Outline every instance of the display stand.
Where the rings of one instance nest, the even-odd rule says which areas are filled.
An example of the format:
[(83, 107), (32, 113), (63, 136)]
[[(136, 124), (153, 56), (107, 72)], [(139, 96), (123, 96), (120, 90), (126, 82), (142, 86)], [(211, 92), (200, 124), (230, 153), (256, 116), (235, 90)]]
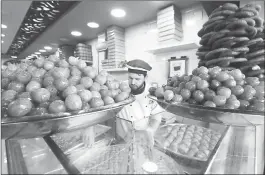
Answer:
[[(6, 154), (8, 173), (11, 174), (31, 174), (28, 169), (32, 167), (26, 160), (29, 155), (26, 154), (32, 154), (31, 157), (35, 158), (47, 154), (51, 155), (48, 161), (55, 162), (49, 165), (52, 166), (58, 165), (56, 173), (63, 173), (63, 172), (71, 174), (80, 174), (79, 170), (72, 164), (64, 152), (52, 138), (51, 136), (57, 133), (73, 131), (73, 132), (81, 128), (87, 128), (88, 136), (93, 139), (88, 141), (93, 144), (95, 140), (94, 126), (115, 117), (118, 112), (126, 105), (132, 103), (135, 99), (131, 96), (129, 99), (109, 106), (105, 106), (98, 108), (91, 109), (88, 111), (78, 111), (71, 113), (65, 113), (58, 115), (48, 114), (44, 116), (27, 116), (20, 118), (6, 118), (2, 119), (2, 139), (5, 143), (6, 151), (3, 153)], [(52, 169), (50, 173), (55, 173)], [(51, 162), (47, 162), (48, 165)]]
[[(244, 111), (226, 109), (205, 107), (194, 105), (177, 103), (173, 104), (170, 103), (152, 96), (148, 97), (157, 101), (159, 105), (167, 111), (176, 115), (181, 116), (185, 118), (190, 118), (195, 120), (202, 121), (212, 124), (216, 124), (225, 126), (229, 127), (227, 132), (223, 139), (223, 140), (219, 147), (216, 151), (213, 157), (205, 167), (201, 169), (198, 173), (207, 174), (215, 174), (219, 173), (224, 174), (263, 174), (264, 162), (264, 113), (260, 112)], [(188, 165), (186, 170), (190, 170)], [(195, 173), (193, 172), (186, 172), (189, 173)]]

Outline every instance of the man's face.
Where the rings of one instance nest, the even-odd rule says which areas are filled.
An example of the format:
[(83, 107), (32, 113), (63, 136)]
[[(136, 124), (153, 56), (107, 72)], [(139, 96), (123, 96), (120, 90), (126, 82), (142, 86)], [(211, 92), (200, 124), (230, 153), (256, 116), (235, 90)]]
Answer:
[(131, 89), (135, 91), (136, 90), (141, 87), (142, 87), (143, 83), (144, 85), (145, 79), (145, 78), (143, 74), (131, 73), (130, 72), (128, 76), (129, 80), (129, 85)]

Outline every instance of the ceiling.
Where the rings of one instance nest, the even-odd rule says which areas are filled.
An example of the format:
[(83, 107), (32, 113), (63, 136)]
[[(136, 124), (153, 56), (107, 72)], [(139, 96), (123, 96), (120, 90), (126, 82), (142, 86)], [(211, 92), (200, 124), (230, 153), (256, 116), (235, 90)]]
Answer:
[[(52, 46), (54, 51), (60, 44), (75, 44), (80, 41), (85, 41), (96, 38), (98, 34), (105, 30), (109, 25), (117, 25), (125, 28), (142, 22), (155, 19), (158, 10), (172, 3), (172, 1), (97, 1), (83, 0), (60, 19), (37, 38), (33, 44), (29, 45), (18, 57), (23, 58), (37, 51), (47, 45)], [(2, 53), (5, 53), (8, 49), (22, 21), (31, 2), (32, 1), (20, 1), (3, 1), (2, 6), (3, 12), (12, 14), (11, 16), (2, 14), (2, 21), (8, 25), (8, 30), (4, 29), (2, 32), (6, 32), (6, 37), (4, 37), (5, 42), (2, 45)], [(111, 16), (110, 11), (114, 8), (123, 8), (126, 12), (126, 16), (123, 18), (116, 18)], [(196, 1), (173, 1), (173, 3), (180, 8), (185, 8), (197, 3)], [(89, 28), (86, 24), (91, 21), (96, 22), (101, 26), (96, 29)], [(84, 34), (80, 37), (74, 37), (70, 34), (72, 30), (77, 30)]]
[(22, 22), (27, 11), (32, 1), (30, 0), (26, 1), (2, 1), (1, 8), (1, 19), (2, 17), (1, 23), (7, 25), (7, 28), (1, 30), (1, 34), (5, 34), (5, 37), (0, 38), (5, 42), (1, 44), (1, 51), (2, 53), (6, 53), (14, 38), (20, 26), (21, 22)]

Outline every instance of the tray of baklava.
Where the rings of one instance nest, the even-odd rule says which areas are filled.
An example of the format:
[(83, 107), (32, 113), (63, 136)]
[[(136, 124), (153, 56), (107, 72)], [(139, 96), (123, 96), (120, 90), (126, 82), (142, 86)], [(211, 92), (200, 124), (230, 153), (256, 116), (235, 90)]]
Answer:
[(159, 148), (172, 154), (176, 156), (199, 161), (207, 161), (209, 158), (219, 146), (227, 130), (227, 128), (223, 133), (206, 128), (198, 126), (175, 123), (161, 126), (158, 130), (155, 135), (155, 145)]

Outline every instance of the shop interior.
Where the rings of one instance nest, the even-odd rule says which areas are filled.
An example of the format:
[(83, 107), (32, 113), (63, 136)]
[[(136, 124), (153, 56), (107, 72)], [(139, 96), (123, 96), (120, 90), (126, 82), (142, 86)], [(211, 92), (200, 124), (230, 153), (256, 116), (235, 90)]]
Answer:
[[(2, 113), (1, 117), (2, 149), (2, 174), (132, 174), (137, 173), (182, 174), (264, 174), (264, 91), (255, 87), (264, 88), (264, 1), (186, 1), (182, 0), (168, 1), (109, 1), (105, 0), (59, 1), (36, 1), (2, 0), (1, 5), (1, 51)], [(154, 100), (163, 108), (161, 125), (154, 136), (155, 144), (154, 148), (147, 144), (143, 135), (139, 136), (139, 140), (127, 143), (119, 142), (116, 131), (116, 114), (125, 106), (133, 102), (133, 97), (119, 96), (122, 100), (116, 97), (122, 90), (112, 97), (115, 101), (110, 107), (102, 100), (103, 105), (97, 106), (99, 102), (90, 103), (84, 108), (84, 101), (75, 81), (80, 81), (82, 72), (85, 68), (90, 67), (82, 73), (90, 77), (92, 67), (95, 74), (93, 81), (103, 82), (95, 94), (103, 96), (100, 91), (103, 86), (110, 89), (113, 84), (107, 84), (108, 80), (96, 79), (96, 75), (106, 75), (121, 84), (128, 83), (128, 69), (125, 64), (136, 59), (146, 61), (152, 68), (148, 73), (148, 82), (154, 89), (153, 96), (149, 100)], [(205, 109), (191, 105), (187, 107), (173, 103), (175, 92), (174, 78), (184, 76), (195, 75), (194, 70), (201, 71), (200, 66), (207, 67), (207, 72), (218, 63), (209, 63), (206, 54), (224, 47), (227, 55), (219, 57), (229, 61), (228, 65), (222, 65), (220, 70), (241, 70), (246, 78), (255, 77), (257, 84), (252, 86), (256, 94), (262, 93), (261, 98), (254, 94), (251, 99), (263, 107), (254, 104), (245, 111), (238, 107), (230, 108), (226, 106), (216, 109), (209, 105)], [(61, 76), (61, 74), (68, 73), (75, 90), (82, 101), (79, 111), (75, 109), (69, 112), (72, 103), (66, 103), (68, 92), (63, 91), (71, 85), (69, 77), (65, 86), (64, 82), (57, 83), (53, 80), (56, 92), (64, 97), (66, 105), (52, 109), (48, 107), (52, 103), (49, 90), (49, 103), (44, 103), (40, 93), (33, 90), (36, 85), (29, 86), (29, 82), (41, 80), (39, 88), (45, 89), (50, 86), (48, 79), (44, 84), (45, 75), (50, 71), (52, 76)], [(209, 46), (214, 47), (214, 38), (211, 44), (206, 44), (214, 34), (222, 35), (228, 27), (229, 15), (238, 14), (229, 29), (227, 42), (239, 38), (247, 45), (235, 47), (243, 50), (237, 51), (223, 45), (210, 50), (202, 50)], [(176, 148), (179, 153), (165, 149), (169, 130), (178, 130), (173, 141), (180, 129), (185, 133), (190, 130), (192, 136)], [(38, 107), (30, 104), (32, 109), (24, 114), (13, 112), (11, 108), (14, 101), (24, 99), (23, 92), (35, 101), (39, 101)], [(198, 141), (198, 149), (204, 157), (189, 151), (194, 143), (195, 133), (201, 131), (198, 137), (208, 140), (205, 145)], [(255, 29), (255, 35), (246, 29), (247, 34), (229, 35), (234, 27), (239, 27), (237, 32), (247, 25)], [(20, 78), (12, 73), (26, 65), (25, 71), (32, 73), (29, 81), (21, 74)], [(164, 88), (163, 93), (168, 90), (174, 92), (172, 98), (163, 94), (164, 100), (160, 102), (158, 88)], [(238, 9), (254, 8), (256, 14), (248, 16)], [(247, 61), (252, 65), (254, 59), (258, 59), (251, 68), (241, 69)], [(213, 28), (219, 24), (218, 20), (225, 24), (222, 31)], [(249, 59), (253, 43), (257, 44), (253, 58)], [(20, 86), (17, 84), (12, 87), (11, 83), (22, 79), (26, 82)], [(49, 70), (55, 69), (55, 61), (62, 69), (54, 73)], [(207, 32), (200, 34), (206, 26), (215, 22), (215, 26), (207, 28)], [(52, 114), (46, 112), (61, 110), (67, 108), (62, 113)], [(84, 146), (84, 139), (89, 139), (90, 146)], [(135, 149), (137, 144), (142, 146), (143, 150)], [(41, 79), (33, 74), (41, 74), (44, 69)], [(150, 164), (144, 164), (147, 156)], [(224, 10), (226, 3), (232, 4)], [(75, 75), (80, 74), (79, 79), (75, 80)], [(246, 87), (256, 83), (250, 82)], [(86, 131), (89, 136), (83, 136)], [(66, 69), (71, 72), (62, 72)], [(249, 2), (254, 6), (248, 6)], [(240, 54), (233, 56), (235, 52)], [(36, 68), (40, 72), (34, 72)]]

